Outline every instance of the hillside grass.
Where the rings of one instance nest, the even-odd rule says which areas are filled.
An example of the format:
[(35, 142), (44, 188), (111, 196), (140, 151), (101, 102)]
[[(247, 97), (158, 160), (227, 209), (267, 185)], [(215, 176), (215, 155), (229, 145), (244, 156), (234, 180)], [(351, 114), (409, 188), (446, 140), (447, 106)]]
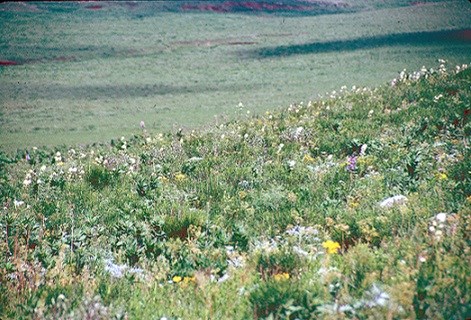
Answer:
[(38, 319), (262, 319), (465, 319), (471, 317), (471, 169), (470, 132), (471, 69), (450, 70), (444, 65), (412, 74), (403, 73), (390, 85), (375, 88), (343, 88), (320, 101), (297, 104), (283, 110), (248, 117), (243, 104), (237, 106), (242, 118), (196, 131), (184, 130), (153, 135), (145, 131), (104, 144), (70, 147), (36, 148), (13, 155), (2, 152), (0, 163), (1, 202), (0, 229), (0, 318), (5, 319), (33, 318)]
[[(16, 61), (18, 65), (0, 66), (0, 146), (11, 152), (18, 148), (25, 148), (109, 141), (113, 137), (132, 134), (144, 119), (149, 133), (165, 132), (180, 127), (195, 128), (208, 123), (237, 118), (234, 110), (241, 101), (250, 112), (259, 114), (294, 103), (312, 100), (343, 85), (378, 86), (388, 81), (404, 68), (414, 70), (435, 64), (437, 59), (445, 57), (453, 64), (468, 63), (471, 46), (463, 30), (471, 30), (469, 2), (460, 0), (435, 1), (420, 5), (414, 0), (366, 1), (345, 1), (346, 7), (327, 6), (331, 1), (320, 2), (329, 8), (329, 14), (320, 14), (316, 11), (301, 13), (259, 11), (218, 13), (203, 11), (185, 11), (161, 8), (170, 5), (178, 6), (182, 1), (174, 1), (165, 5), (160, 2), (136, 2), (134, 7), (128, 9), (129, 2), (103, 2), (101, 10), (89, 10), (90, 2), (53, 3), (0, 3), (0, 60)], [(28, 6), (37, 6), (37, 11), (28, 12)], [(289, 1), (296, 5), (304, 1)]]

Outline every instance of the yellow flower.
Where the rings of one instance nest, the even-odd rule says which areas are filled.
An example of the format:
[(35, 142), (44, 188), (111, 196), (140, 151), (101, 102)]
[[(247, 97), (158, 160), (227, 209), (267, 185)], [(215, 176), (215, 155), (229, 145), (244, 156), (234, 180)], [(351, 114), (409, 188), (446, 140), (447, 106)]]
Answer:
[(348, 202), (350, 203), (348, 204), (350, 208), (354, 209), (358, 207), (360, 204), (359, 202), (353, 201), (352, 202)]
[(177, 173), (175, 176), (175, 180), (178, 181), (184, 181), (186, 179), (186, 175), (182, 173)]
[(172, 280), (174, 283), (178, 283), (182, 281), (182, 277), (178, 276), (174, 276), (172, 279)]
[(273, 277), (275, 281), (277, 281), (288, 280), (290, 277), (289, 273), (284, 272), (284, 273), (275, 274)]
[(242, 190), (243, 191), (239, 191), (239, 198), (242, 200), (246, 198), (247, 194), (246, 192)]
[(315, 161), (315, 160), (311, 155), (307, 154), (305, 154), (303, 158), (303, 162), (306, 163), (311, 163)]
[(158, 180), (163, 183), (167, 183), (168, 182), (168, 178), (164, 176), (160, 176), (159, 175)]
[(191, 277), (184, 277), (183, 282), (186, 283), (192, 282), (196, 282), (196, 280), (195, 276)]
[(322, 245), (326, 250), (328, 254), (333, 254), (337, 253), (340, 248), (340, 244), (337, 242), (333, 242), (335, 241), (327, 240), (329, 241), (325, 241)]
[(436, 176), (438, 180), (446, 180), (448, 178), (446, 174), (444, 173), (437, 173)]

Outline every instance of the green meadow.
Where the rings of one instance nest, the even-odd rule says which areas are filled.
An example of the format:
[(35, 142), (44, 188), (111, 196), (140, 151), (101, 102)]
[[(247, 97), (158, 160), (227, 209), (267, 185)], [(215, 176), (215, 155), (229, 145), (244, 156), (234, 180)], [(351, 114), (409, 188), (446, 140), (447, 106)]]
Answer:
[(0, 319), (9, 319), (333, 319), (423, 319), (464, 320), (471, 319), (471, 131), (470, 4), (466, 1), (293, 1), (259, 1), (0, 3)]
[(296, 104), (282, 110), (211, 125), (202, 130), (151, 134), (144, 129), (109, 144), (71, 147), (38, 148), (14, 157), (2, 154), (0, 160), (1, 211), (0, 220), (0, 318), (9, 319), (468, 319), (471, 315), (471, 174), (470, 133), (471, 69), (444, 64), (412, 74), (402, 73), (391, 86), (345, 90), (318, 101)]
[[(343, 86), (376, 86), (385, 84), (405, 68), (410, 71), (435, 65), (440, 57), (454, 64), (467, 63), (470, 56), (470, 5), (465, 1), (436, 1), (424, 3), (408, 1), (348, 1), (344, 2), (288, 1), (285, 7), (270, 10), (268, 5), (258, 10), (228, 5), (212, 8), (183, 8), (180, 1), (153, 2), (47, 3), (1, 3), (0, 8), (0, 60), (17, 64), (0, 66), (0, 146), (9, 151), (36, 146), (101, 142), (129, 135), (138, 130), (140, 121), (144, 120), (148, 131), (156, 133), (181, 128), (192, 128), (237, 117), (236, 110), (240, 101), (253, 114), (315, 99)], [(215, 12), (218, 8), (226, 12)]]

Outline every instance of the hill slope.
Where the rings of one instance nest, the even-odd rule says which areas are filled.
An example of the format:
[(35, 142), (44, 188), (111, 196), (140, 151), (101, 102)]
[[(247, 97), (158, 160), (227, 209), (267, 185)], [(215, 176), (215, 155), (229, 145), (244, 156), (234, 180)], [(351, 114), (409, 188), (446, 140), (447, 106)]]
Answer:
[(406, 318), (463, 319), (471, 315), (471, 268), (470, 253), (471, 177), (470, 130), (471, 71), (448, 72), (442, 64), (438, 71), (426, 70), (411, 75), (404, 73), (390, 86), (373, 89), (343, 89), (322, 101), (291, 106), (285, 111), (223, 124), (196, 132), (181, 132), (150, 136), (144, 130), (130, 139), (123, 138), (108, 145), (51, 149), (36, 149), (13, 158), (1, 155), (1, 209), (0, 314), (2, 318), (75, 318), (188, 319), (263, 318), (272, 315), (276, 318)]

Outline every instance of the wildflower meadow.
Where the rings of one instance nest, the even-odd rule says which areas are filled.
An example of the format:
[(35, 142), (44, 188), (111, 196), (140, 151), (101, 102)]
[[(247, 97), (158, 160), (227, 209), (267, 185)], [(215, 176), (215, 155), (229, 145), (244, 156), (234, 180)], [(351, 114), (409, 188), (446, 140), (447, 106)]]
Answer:
[(148, 133), (143, 119), (132, 136), (113, 139), (110, 143), (31, 148), (14, 153), (0, 152), (0, 319), (469, 319), (471, 315), (471, 70), (465, 65), (454, 67), (441, 60), (437, 68), (401, 73), (394, 81), (375, 88), (342, 88), (315, 101), (294, 103), (285, 109), (251, 116), (242, 101), (236, 108), (243, 115), (236, 120), (211, 124), (197, 130), (174, 130), (159, 134)]

